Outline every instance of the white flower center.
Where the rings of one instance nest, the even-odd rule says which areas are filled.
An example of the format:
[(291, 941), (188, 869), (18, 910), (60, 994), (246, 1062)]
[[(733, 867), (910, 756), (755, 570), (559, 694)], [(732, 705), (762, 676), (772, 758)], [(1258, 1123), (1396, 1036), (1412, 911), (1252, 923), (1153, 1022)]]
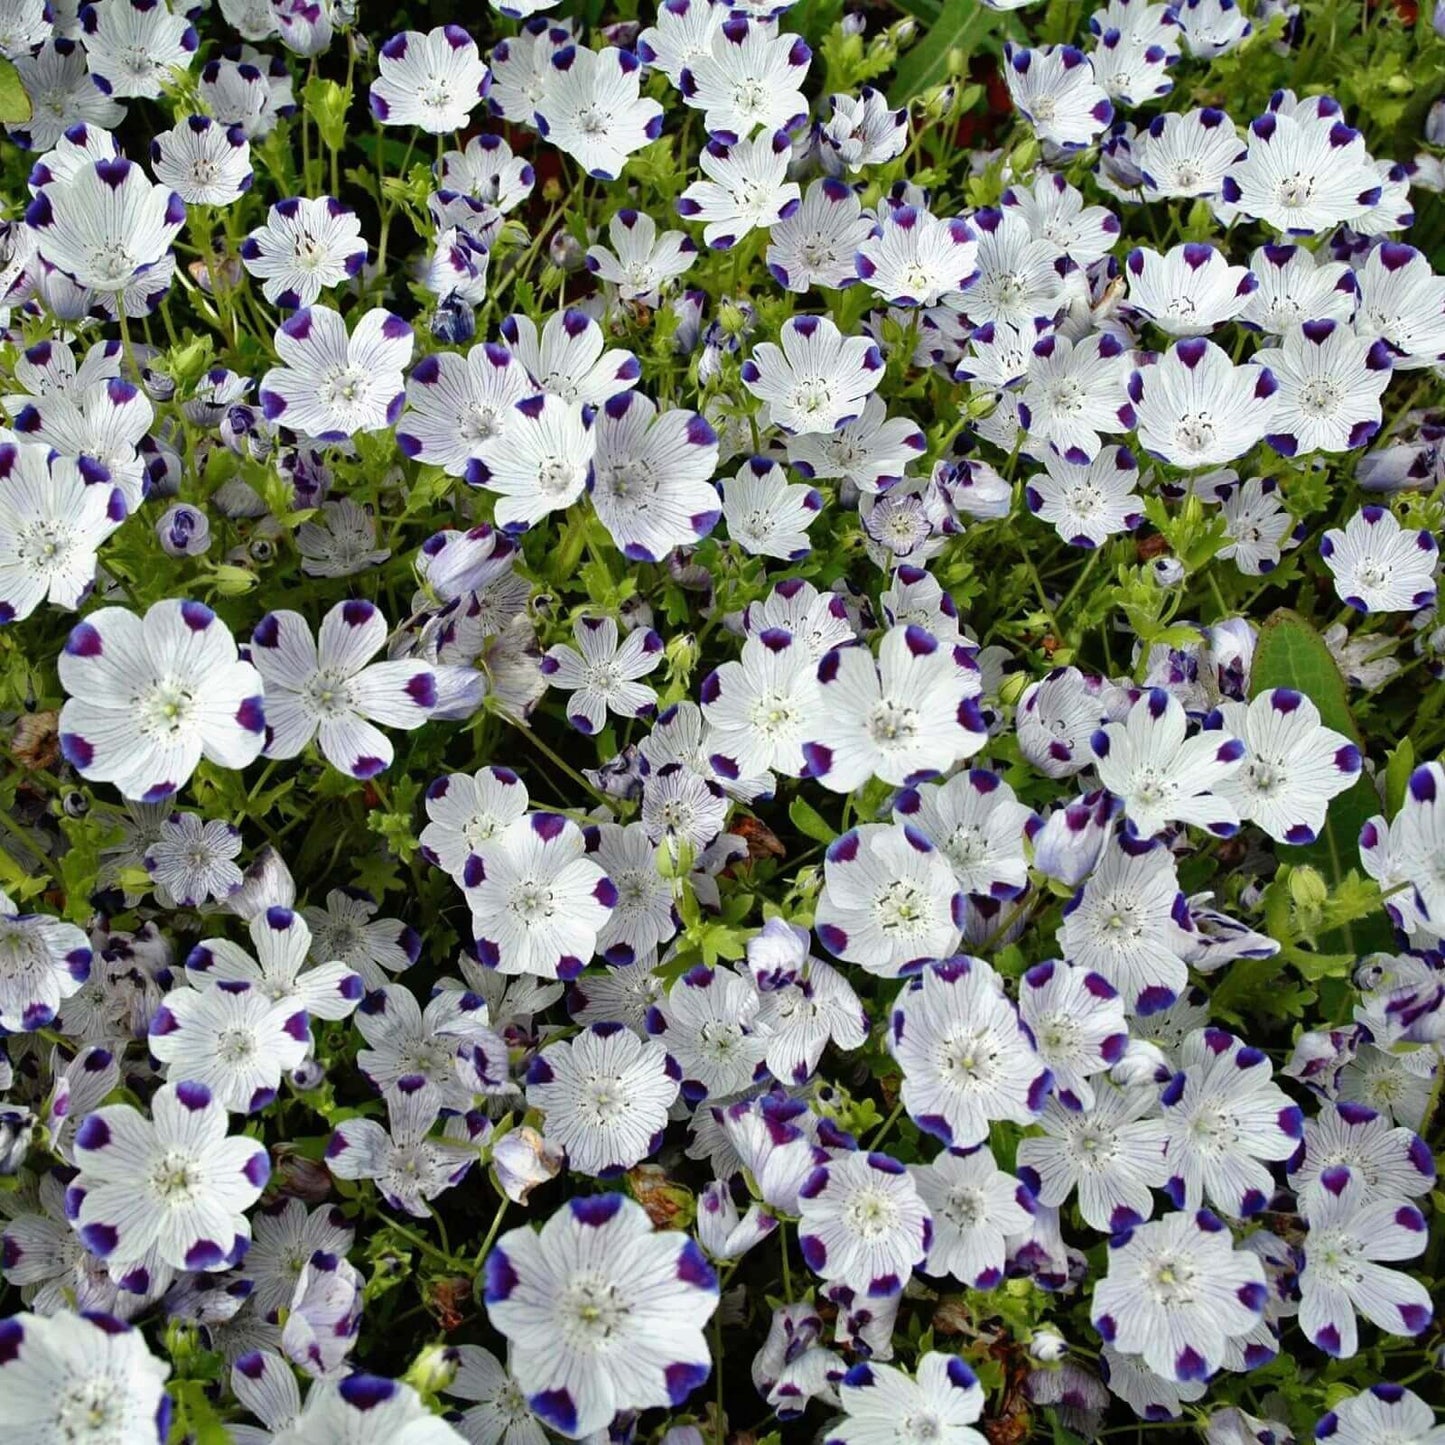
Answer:
[(865, 1187), (854, 1194), (843, 1208), (842, 1213), (845, 1224), (853, 1234), (866, 1241), (876, 1241), (893, 1232), (899, 1226), (899, 1209), (893, 1197), (881, 1189)]
[(176, 1150), (168, 1151), (152, 1165), (149, 1180), (152, 1192), (165, 1203), (177, 1207), (190, 1204), (201, 1182), (201, 1176), (190, 1157)]
[(195, 707), (195, 700), (191, 690), (178, 679), (167, 677), (155, 683), (134, 698), (133, 704), (141, 732), (149, 738), (160, 737), (173, 738), (188, 728), (192, 720)]
[(882, 699), (871, 708), (867, 725), (869, 734), (874, 743), (882, 747), (907, 745), (913, 741), (918, 731), (918, 720), (916, 710), (892, 699)]
[(614, 1343), (616, 1334), (626, 1323), (631, 1312), (616, 1286), (600, 1275), (580, 1275), (572, 1280), (559, 1299), (558, 1321), (568, 1346), (573, 1349), (594, 1352), (607, 1349)]
[(932, 911), (930, 896), (916, 883), (906, 879), (892, 882), (875, 897), (874, 914), (879, 927), (886, 932), (894, 932), (905, 935), (915, 935), (927, 928)]

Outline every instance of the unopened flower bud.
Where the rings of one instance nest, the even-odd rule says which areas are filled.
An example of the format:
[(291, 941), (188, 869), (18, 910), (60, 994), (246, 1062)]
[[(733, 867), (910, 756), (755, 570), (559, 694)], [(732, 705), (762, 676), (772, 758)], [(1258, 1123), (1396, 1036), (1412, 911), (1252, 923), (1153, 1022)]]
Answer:
[(210, 528), (206, 515), (195, 507), (184, 504), (176, 504), (169, 508), (156, 524), (156, 533), (163, 551), (169, 556), (175, 558), (201, 555), (208, 550), (210, 543)]
[(1041, 1363), (1049, 1364), (1056, 1363), (1064, 1358), (1068, 1351), (1067, 1343), (1057, 1331), (1050, 1328), (1042, 1328), (1035, 1331), (1029, 1341), (1028, 1350), (1030, 1356)]

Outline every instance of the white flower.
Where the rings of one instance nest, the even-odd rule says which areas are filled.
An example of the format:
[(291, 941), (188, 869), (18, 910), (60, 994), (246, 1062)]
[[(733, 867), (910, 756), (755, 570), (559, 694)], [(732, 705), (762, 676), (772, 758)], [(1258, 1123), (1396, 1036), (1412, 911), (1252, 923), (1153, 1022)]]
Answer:
[(380, 307), (365, 312), (348, 337), (346, 320), (328, 307), (303, 307), (283, 323), (275, 334), (275, 345), (282, 364), (266, 372), (260, 383), (259, 399), (266, 419), (319, 441), (345, 441), (358, 432), (381, 430), (393, 426), (401, 414), (405, 399), (404, 369), (411, 357), (414, 340), (411, 325)]
[(76, 1225), (86, 1246), (115, 1266), (142, 1263), (154, 1249), (160, 1260), (177, 1269), (215, 1271), (237, 1262), (251, 1237), (245, 1213), (258, 1199), (271, 1173), (266, 1147), (246, 1136), (227, 1137), (227, 1110), (204, 1085), (188, 1082), (162, 1084), (152, 1098), (150, 1120), (126, 1103), (106, 1106), (86, 1115), (74, 1138), (75, 1162), (80, 1171), (72, 1186)]
[(1001, 198), (1002, 208), (1018, 210), (1026, 220), (1033, 235), (1057, 247), (1077, 265), (1087, 266), (1112, 252), (1121, 231), (1118, 217), (1102, 206), (1084, 206), (1082, 194), (1059, 173), (1040, 170), (1029, 186), (1015, 185), (1005, 190)]
[(704, 222), (704, 243), (714, 249), (727, 249), (755, 228), (768, 228), (792, 215), (801, 202), (801, 189), (797, 183), (786, 180), (792, 143), (784, 132), (763, 133), (732, 146), (711, 140), (699, 155), (699, 165), (708, 179), (691, 183), (677, 202), (678, 214)]
[(71, 610), (77, 608), (94, 582), (97, 548), (124, 522), (128, 509), (122, 488), (88, 482), (76, 462), (41, 445), (0, 443), (0, 624), (27, 618), (47, 598), (54, 606)]
[(691, 65), (710, 53), (712, 39), (727, 17), (727, 11), (710, 0), (664, 0), (657, 8), (655, 24), (641, 31), (637, 43), (637, 53), (644, 64), (665, 74), (674, 87), (681, 88), (683, 72)]
[(472, 1108), (478, 1095), (515, 1093), (508, 1077), (507, 1047), (490, 1028), (487, 1004), (478, 994), (443, 988), (430, 999), (424, 1013), (409, 990), (394, 983), (377, 988), (364, 999), (355, 1019), (357, 1029), (370, 1047), (359, 1050), (357, 1064), (379, 1093), (388, 1096), (412, 1095), (462, 1115)]
[(831, 954), (881, 977), (899, 977), (931, 960), (950, 957), (959, 941), (963, 899), (948, 861), (920, 832), (911, 827), (869, 824), (854, 828), (828, 846), (824, 867), (824, 887), (816, 909), (817, 936)]
[(1125, 265), (1129, 278), (1129, 303), (1171, 336), (1204, 336), (1240, 314), (1257, 284), (1247, 267), (1229, 265), (1223, 251), (1203, 243), (1188, 243), (1173, 247), (1165, 255), (1143, 246), (1130, 252)]
[(883, 401), (875, 393), (866, 399), (860, 416), (833, 433), (807, 433), (786, 438), (789, 464), (808, 479), (845, 478), (867, 495), (885, 492), (904, 478), (908, 465), (922, 455), (927, 446), (922, 432), (908, 417), (889, 418)]
[(612, 216), (608, 230), (613, 249), (595, 243), (587, 252), (587, 268), (604, 281), (617, 285), (620, 297), (630, 300), (656, 300), (661, 289), (666, 283), (685, 273), (696, 262), (696, 245), (683, 232), (670, 230), (659, 234), (656, 223), (647, 213), (624, 207)]
[(1386, 241), (1369, 251), (1362, 268), (1355, 275), (1360, 298), (1353, 322), (1358, 335), (1383, 338), (1396, 354), (1396, 366), (1402, 370), (1433, 366), (1445, 356), (1445, 278), (1434, 274), (1428, 259), (1420, 251), (1398, 242)]
[(986, 1435), (970, 1427), (983, 1413), (985, 1396), (976, 1376), (960, 1356), (929, 1351), (919, 1358), (914, 1378), (891, 1366), (862, 1362), (848, 1370), (837, 1390), (845, 1417), (828, 1431), (826, 1445), (874, 1445), (881, 1439), (936, 1442), (940, 1445), (985, 1445)]
[(801, 294), (813, 287), (836, 289), (851, 285), (857, 280), (855, 257), (859, 246), (868, 238), (873, 228), (854, 189), (833, 178), (827, 177), (810, 182), (800, 205), (771, 229), (766, 259), (769, 272), (783, 289)]
[[(976, 255), (977, 278), (966, 292), (945, 294), (942, 304), (966, 315), (976, 327), (992, 322), (1039, 332), (1036, 322), (1053, 319), (1064, 303), (1064, 284), (1058, 268), (1064, 254), (1054, 242), (1036, 237), (1020, 208), (1012, 207), (1002, 210), (982, 210), (969, 218), (979, 240)], [(1028, 336), (1026, 345), (1031, 347), (1037, 334)]]
[(1370, 1386), (1366, 1391), (1340, 1400), (1320, 1419), (1315, 1428), (1315, 1438), (1333, 1445), (1380, 1445), (1387, 1440), (1401, 1445), (1445, 1445), (1445, 1426), (1437, 1426), (1435, 1412), (1426, 1401), (1400, 1385), (1382, 1382)]
[(832, 432), (858, 416), (863, 401), (882, 381), (882, 359), (879, 350), (867, 337), (843, 336), (827, 317), (797, 316), (785, 321), (780, 332), (781, 346), (769, 342), (759, 343), (742, 369), (742, 378), (751, 393), (766, 403), (769, 422), (793, 433)]
[(1288, 244), (1268, 244), (1255, 250), (1248, 265), (1258, 284), (1240, 315), (1240, 320), (1271, 335), (1283, 336), (1293, 326), (1312, 320), (1334, 320), (1348, 323), (1354, 314), (1359, 285), (1355, 273), (1345, 262), (1321, 261), (1306, 247)]
[(657, 1149), (668, 1121), (668, 1110), (678, 1095), (680, 1071), (664, 1043), (644, 1040), (618, 1022), (596, 1023), (570, 1040), (560, 1040), (542, 1049), (528, 1066), (527, 1106), (542, 1111), (545, 1139), (565, 1149), (569, 1168), (596, 1178), (631, 1168)]
[(951, 1277), (971, 1289), (984, 1290), (995, 1288), (1002, 1280), (1007, 1254), (1006, 1238), (1027, 1230), (1034, 1208), (1032, 1196), (1017, 1178), (999, 1169), (990, 1149), (986, 1145), (962, 1155), (945, 1150), (929, 1164), (911, 1168), (920, 1196), (933, 1218), (933, 1238), (924, 1268), (927, 1274)]
[(1168, 93), (1174, 84), (1167, 71), (1180, 57), (1180, 29), (1176, 9), (1144, 0), (1109, 0), (1107, 7), (1093, 12), (1087, 24), (1097, 43), (1090, 56), (1098, 83), (1110, 97), (1121, 106), (1138, 106)]
[(968, 1149), (987, 1141), (991, 1121), (1006, 1119), (1019, 1124), (1033, 1123), (1041, 1110), (1052, 1080), (994, 969), (982, 960), (963, 954), (929, 966), (900, 992), (892, 1010), (888, 1046), (904, 1073), (900, 1096), (909, 1115), (921, 1129), (938, 1137), (951, 1149)]
[(681, 1072), (683, 1096), (692, 1105), (706, 1098), (725, 1099), (745, 1089), (761, 1076), (769, 1039), (758, 1023), (761, 1000), (751, 981), (724, 967), (712, 968), (698, 965), (678, 979), (648, 1015), (648, 1029), (661, 1039)]
[(377, 548), (376, 523), (372, 513), (349, 497), (322, 502), (318, 518), (304, 522), (296, 529), (296, 546), (302, 557), (302, 571), (309, 576), (332, 578), (350, 576), (380, 565), (391, 556), (390, 548)]
[(758, 1025), (766, 1040), (765, 1064), (774, 1077), (783, 1083), (802, 1084), (813, 1076), (829, 1041), (844, 1051), (862, 1047), (868, 1036), (868, 1019), (854, 990), (841, 973), (822, 960), (808, 956), (796, 978), (762, 991)]
[(240, 246), (240, 257), (248, 273), (262, 279), (265, 298), (280, 306), (293, 308), (313, 306), (323, 290), (359, 273), (368, 251), (356, 213), (329, 196), (287, 198), (271, 206), (265, 225), (252, 231)]
[[(414, 1390), (406, 1384), (357, 1372), (335, 1383), (319, 1381), (311, 1387), (303, 1408), (295, 1394), (294, 1376), (286, 1369), (285, 1378), (292, 1383), (288, 1404), (295, 1413), (273, 1416), (271, 1445), (371, 1445), (380, 1440), (389, 1445), (463, 1445), (465, 1438), (438, 1416), (431, 1413)], [(250, 1355), (238, 1362), (237, 1371), (259, 1356)]]
[(806, 117), (809, 105), (801, 90), (812, 57), (809, 48), (798, 35), (780, 34), (771, 23), (754, 21), (742, 13), (733, 13), (713, 32), (708, 50), (692, 58), (680, 73), (680, 88), (688, 106), (704, 111), (704, 123), (709, 135), (730, 145), (752, 136), (760, 125), (771, 131), (793, 131)]
[(166, 1437), (171, 1406), (164, 1387), (171, 1370), (169, 1364), (151, 1355), (141, 1334), (106, 1314), (76, 1314), (64, 1308), (49, 1316), (20, 1311), (0, 1322), (0, 1395), (6, 1400), (6, 1425), (16, 1441), (71, 1442), (75, 1445), (140, 1445)]
[(740, 661), (726, 662), (704, 679), (700, 694), (703, 717), (709, 727), (708, 760), (723, 780), (751, 778), (774, 771), (798, 777), (804, 769), (803, 747), (819, 702), (815, 660), (802, 642), (784, 630), (768, 629), (744, 642)]
[(1302, 1147), (1288, 1165), (1290, 1184), (1299, 1197), (1323, 1188), (1324, 1173), (1344, 1167), (1362, 1182), (1370, 1199), (1400, 1199), (1423, 1196), (1433, 1187), (1436, 1177), (1433, 1155), (1424, 1140), (1410, 1129), (1392, 1125), (1381, 1114), (1358, 1103), (1344, 1101), (1323, 1106), (1316, 1116), (1304, 1122)]
[(143, 618), (120, 607), (102, 608), (74, 627), (58, 662), (61, 683), (70, 695), (60, 714), (61, 746), (68, 761), (90, 780), (114, 782), (126, 798), (151, 802), (167, 798), (187, 782), (203, 755), (222, 767), (243, 768), (260, 754), (265, 726), (261, 677), (252, 665), (239, 661), (235, 641), (209, 608), (190, 600), (167, 599), (153, 605)]
[(1227, 111), (1212, 106), (1183, 112), (1167, 112), (1155, 117), (1133, 146), (1134, 159), (1142, 175), (1146, 192), (1152, 196), (1175, 198), (1213, 197), (1220, 193), (1225, 175), (1246, 153)]
[(528, 198), (535, 184), (535, 170), (529, 162), (513, 155), (512, 149), (502, 137), (482, 132), (471, 137), (462, 151), (445, 151), (435, 170), (440, 189), (462, 193), (484, 202), (503, 214), (508, 214)]
[(1191, 823), (1225, 837), (1238, 829), (1239, 818), (1228, 796), (1214, 790), (1239, 771), (1246, 746), (1235, 737), (1207, 731), (1186, 739), (1187, 715), (1178, 698), (1161, 688), (1152, 688), (1132, 706), (1125, 721), (1107, 723), (1090, 739), (1101, 783), (1123, 802), (1127, 826), (1143, 837), (1154, 836), (1172, 821)]
[(1039, 822), (1032, 810), (1018, 801), (1013, 789), (996, 774), (983, 769), (970, 769), (956, 774), (944, 783), (911, 788), (899, 796), (894, 803), (895, 822), (910, 822), (942, 852), (952, 867), (959, 886), (970, 894), (1006, 899), (1018, 896), (1028, 884), (1028, 867), (1024, 849), (1025, 838)]
[(806, 530), (824, 506), (821, 494), (810, 486), (789, 483), (783, 467), (765, 457), (753, 457), (722, 488), (722, 510), (730, 537), (748, 553), (796, 562), (808, 554), (810, 546)]
[(414, 126), (430, 134), (444, 135), (465, 128), (474, 107), (486, 96), (490, 77), (473, 38), (457, 25), (435, 27), (428, 32), (407, 31), (392, 36), (377, 51), (378, 78), (370, 85), (370, 111), (384, 125)]
[(489, 342), (472, 347), (466, 355), (445, 351), (433, 353), (417, 363), (406, 382), (407, 409), (396, 424), (396, 441), (403, 454), (443, 468), (451, 476), (465, 476), (476, 484), (471, 465), (482, 443), (500, 434), (516, 404), (535, 391), (523, 365), (504, 346)]
[(859, 245), (855, 258), (858, 277), (883, 299), (894, 305), (927, 307), (938, 304), (945, 293), (963, 291), (971, 284), (976, 274), (977, 239), (964, 217), (940, 218), (912, 205), (884, 209), (870, 236)]
[(516, 820), (486, 843), (466, 863), (463, 879), (481, 961), (507, 975), (527, 974), (566, 979), (574, 978), (595, 954), (597, 936), (616, 901), (616, 889), (597, 864), (585, 855), (585, 839), (578, 825), (553, 813), (532, 813)]
[(378, 988), (389, 982), (387, 974), (405, 971), (415, 963), (421, 951), (421, 938), (415, 931), (392, 918), (372, 919), (378, 908), (374, 899), (359, 890), (334, 889), (327, 892), (325, 909), (310, 905), (301, 911), (310, 932), (310, 957), (323, 967), (338, 959), (358, 975), (368, 988)]
[(158, 99), (173, 69), (189, 70), (199, 39), (185, 12), (172, 15), (167, 4), (144, 0), (96, 0), (83, 6), (80, 18), (87, 64), (98, 85), (111, 96)]
[[(654, 839), (644, 821), (626, 824), (602, 823), (588, 830), (589, 850), (612, 881), (617, 893), (617, 901), (598, 937), (597, 949), (611, 965), (620, 966), (656, 956), (659, 946), (672, 938), (679, 927), (673, 909), (673, 884), (659, 873)], [(656, 777), (695, 776), (680, 765), (672, 764)]]
[(682, 1404), (709, 1375), (712, 1361), (703, 1330), (718, 1304), (718, 1284), (698, 1245), (683, 1233), (654, 1232), (643, 1207), (619, 1194), (572, 1199), (537, 1232), (528, 1227), (505, 1233), (486, 1260), (485, 1300), (492, 1325), (511, 1341), (513, 1372), (537, 1417), (558, 1432), (575, 1439), (605, 1427), (617, 1411)]
[(1032, 438), (1051, 442), (1069, 463), (1087, 463), (1099, 452), (1101, 432), (1117, 433), (1127, 429), (1127, 383), (1130, 367), (1122, 342), (1109, 333), (1098, 333), (1075, 343), (1054, 332), (1035, 343), (1019, 405), (1019, 420)]
[(1324, 825), (1329, 800), (1350, 788), (1361, 773), (1361, 750), (1342, 734), (1322, 726), (1317, 706), (1307, 697), (1289, 688), (1263, 690), (1249, 705), (1225, 699), (1217, 710), (1225, 730), (1244, 741), (1245, 753), (1239, 770), (1216, 785), (1219, 795), (1229, 800), (1242, 818), (1254, 822), (1279, 843), (1304, 844), (1315, 841)]
[(597, 320), (581, 309), (568, 308), (552, 314), (540, 331), (530, 317), (514, 313), (503, 321), (501, 331), (509, 351), (523, 365), (539, 390), (558, 396), (567, 403), (597, 406), (635, 386), (641, 372), (637, 358), (625, 349), (606, 350), (606, 336)]
[(483, 768), (470, 776), (456, 772), (436, 779), (427, 790), (425, 804), (429, 821), (419, 838), (422, 855), (452, 875), (460, 883), (467, 858), (481, 846), (526, 812), (529, 800), (526, 786), (511, 769), (499, 766)]
[(836, 1156), (818, 1167), (800, 1191), (798, 1236), (802, 1255), (809, 1268), (823, 1280), (843, 1281), (875, 1298), (900, 1293), (913, 1271), (924, 1262), (931, 1240), (932, 1223), (912, 1175), (896, 1160), (883, 1154), (855, 1151)]
[(640, 66), (632, 52), (609, 47), (599, 52), (569, 44), (551, 54), (551, 71), (537, 100), (533, 120), (543, 136), (578, 162), (589, 175), (607, 182), (617, 179), (629, 155), (660, 136), (663, 116), (661, 104), (650, 98), (640, 98)]
[(892, 627), (882, 639), (877, 664), (865, 648), (835, 648), (818, 663), (817, 676), (822, 705), (803, 748), (809, 774), (834, 791), (848, 792), (875, 776), (896, 784), (912, 784), (934, 775), (976, 752), (988, 737), (976, 699), (981, 685), (972, 652), (961, 644), (949, 648), (920, 627)]
[(568, 703), (568, 721), (579, 731), (590, 735), (601, 730), (610, 711), (621, 717), (643, 717), (655, 710), (656, 693), (637, 679), (654, 671), (662, 659), (662, 639), (651, 629), (637, 628), (619, 642), (617, 622), (611, 617), (581, 617), (573, 628), (577, 649), (560, 643), (547, 650), (541, 669), (550, 686), (572, 693)]
[(1282, 503), (1278, 481), (1274, 478), (1252, 477), (1242, 484), (1225, 488), (1220, 501), (1230, 545), (1220, 548), (1219, 557), (1233, 561), (1243, 574), (1255, 576), (1264, 575), (1278, 565), (1284, 548), (1295, 546), (1303, 535)]
[(240, 868), (233, 861), (242, 849), (241, 832), (224, 819), (204, 820), (192, 813), (172, 813), (161, 826), (158, 837), (148, 846), (142, 862), (159, 890), (170, 897), (172, 907), (194, 907), (212, 900), (220, 901), (240, 888), (243, 880)]
[(1347, 606), (1363, 613), (1411, 611), (1432, 605), (1436, 596), (1435, 572), (1438, 559), (1438, 545), (1430, 530), (1405, 530), (1389, 510), (1371, 504), (1352, 514), (1344, 529), (1332, 528), (1325, 533), (1319, 550), (1335, 580), (1336, 593)]
[(463, 1344), (455, 1347), (458, 1363), (455, 1375), (442, 1393), (467, 1403), (457, 1423), (458, 1431), (473, 1445), (546, 1445), (547, 1437), (541, 1424), (533, 1414), (516, 1380), (490, 1352), (475, 1344)]
[(1393, 353), (1384, 340), (1357, 336), (1342, 321), (1310, 320), (1285, 332), (1280, 347), (1257, 350), (1254, 361), (1269, 368), (1279, 387), (1267, 440), (1281, 455), (1296, 456), (1314, 451), (1341, 452), (1365, 446), (1379, 430), (1382, 421), (1381, 398), (1392, 376)]
[(62, 1001), (77, 994), (91, 974), (92, 952), (84, 932), (76, 925), (42, 915), (20, 912), (8, 894), (0, 890), (0, 1027), (12, 1033), (25, 1033), (48, 1026), (54, 1020)]
[(1108, 1276), (1095, 1286), (1091, 1314), (1094, 1327), (1104, 1340), (1124, 1355), (1141, 1355), (1146, 1366), (1167, 1380), (1185, 1382), (1205, 1380), (1222, 1366), (1229, 1341), (1254, 1329), (1262, 1315), (1267, 1294), (1263, 1268), (1255, 1254), (1235, 1250), (1233, 1237), (1221, 1221), (1207, 1211), (1192, 1213), (1182, 1211), (1116, 1236), (1110, 1243)]
[(1090, 460), (1071, 460), (1051, 449), (1043, 454), (1044, 471), (1028, 478), (1024, 495), (1031, 511), (1043, 521), (1051, 523), (1060, 537), (1071, 545), (1089, 548), (1101, 546), (1109, 537), (1134, 530), (1143, 522), (1142, 499), (1134, 489), (1140, 480), (1137, 460), (1125, 446), (1107, 446)]
[(385, 644), (388, 630), (385, 619), (371, 602), (352, 600), (335, 605), (322, 621), (316, 642), (302, 615), (284, 610), (267, 614), (256, 626), (251, 639), (251, 656), (267, 685), (268, 757), (295, 758), (314, 737), (330, 763), (358, 778), (371, 778), (391, 764), (393, 746), (372, 722), (412, 730), (426, 721), (437, 700), (435, 676), (428, 664), (408, 661), (369, 662)]
[(500, 430), (476, 441), (467, 470), (468, 481), (498, 494), (495, 514), (497, 523), (506, 530), (521, 531), (577, 500), (591, 478), (596, 439), (584, 408), (547, 391), (515, 402)]
[(1309, 1193), (1309, 1232), (1304, 1244), (1304, 1265), (1299, 1276), (1300, 1301), (1299, 1324), (1306, 1337), (1327, 1355), (1349, 1359), (1359, 1350), (1356, 1310), (1388, 1334), (1414, 1336), (1428, 1328), (1433, 1312), (1431, 1296), (1420, 1280), (1405, 1272), (1386, 1268), (1385, 1264), (1411, 1259), (1423, 1252), (1427, 1241), (1426, 1223), (1418, 1209), (1400, 1200), (1371, 1198), (1367, 1185), (1348, 1168), (1338, 1167), (1323, 1172), (1319, 1187)]
[(856, 96), (835, 93), (829, 97), (830, 115), (819, 127), (818, 138), (824, 167), (834, 176), (844, 169), (855, 175), (869, 165), (880, 165), (903, 154), (908, 140), (907, 108), (890, 109), (885, 94), (865, 84)]
[(1095, 1094), (1089, 1078), (1114, 1066), (1123, 1056), (1129, 1042), (1123, 1004), (1116, 989), (1099, 975), (1052, 959), (1033, 966), (1019, 982), (1019, 1012), (1033, 1039), (1040, 1058), (1052, 1073), (1054, 1093), (1067, 1106), (1087, 1110), (1093, 1106)]
[(1252, 31), (1252, 23), (1241, 11), (1236, 0), (1184, 0), (1184, 4), (1178, 7), (1177, 14), (1187, 52), (1194, 57), (1211, 59), (1234, 50)]
[(253, 181), (249, 142), (238, 126), (224, 127), (207, 116), (191, 116), (170, 130), (156, 135), (151, 142), (152, 167), (159, 183), (172, 188), (186, 204), (230, 205), (249, 189)]
[(1133, 372), (1129, 385), (1139, 441), (1151, 455), (1186, 469), (1214, 467), (1244, 455), (1268, 430), (1274, 414), (1277, 383), (1268, 369), (1249, 362), (1237, 367), (1215, 343), (1201, 338), (1188, 338), (1174, 344), (1156, 363)]
[(1072, 46), (1046, 46), (1035, 49), (1019, 48), (1010, 41), (1005, 43), (1004, 64), (1005, 79), (1015, 106), (1033, 128), (1038, 138), (1066, 149), (1075, 149), (1088, 144), (1108, 126), (1113, 117), (1113, 105), (1097, 81), (1089, 57)]

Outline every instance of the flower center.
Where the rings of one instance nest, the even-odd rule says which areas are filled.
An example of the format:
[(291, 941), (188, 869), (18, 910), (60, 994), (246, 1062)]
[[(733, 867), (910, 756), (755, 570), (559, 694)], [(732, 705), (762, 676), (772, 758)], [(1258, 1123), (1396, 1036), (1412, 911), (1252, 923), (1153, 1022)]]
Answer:
[(173, 738), (188, 728), (193, 718), (195, 700), (192, 692), (177, 679), (168, 677), (151, 686), (134, 699), (135, 712), (143, 734), (152, 738), (157, 736)]
[(610, 1347), (616, 1334), (628, 1320), (630, 1311), (617, 1288), (609, 1281), (597, 1275), (585, 1275), (574, 1279), (562, 1293), (559, 1310), (560, 1324), (571, 1348), (596, 1351)]
[(854, 1195), (842, 1211), (844, 1219), (851, 1232), (863, 1239), (871, 1241), (882, 1238), (898, 1227), (900, 1211), (891, 1196), (875, 1188), (865, 1188)]

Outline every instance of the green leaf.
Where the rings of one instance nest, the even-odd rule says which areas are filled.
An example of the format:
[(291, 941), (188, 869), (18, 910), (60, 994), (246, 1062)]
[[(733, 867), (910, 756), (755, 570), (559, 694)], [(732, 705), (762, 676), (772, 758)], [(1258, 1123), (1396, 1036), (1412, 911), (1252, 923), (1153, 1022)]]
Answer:
[(0, 123), (9, 126), (21, 125), (30, 120), (32, 113), (31, 101), (25, 90), (15, 66), (11, 61), (0, 57)]
[(1387, 754), (1387, 764), (1385, 774), (1386, 815), (1392, 821), (1403, 804), (1410, 777), (1415, 765), (1415, 754), (1411, 740), (1406, 736), (1398, 746)]
[[(1309, 622), (1290, 609), (1279, 609), (1265, 622), (1256, 647), (1251, 674), (1252, 697), (1275, 688), (1290, 688), (1311, 699), (1319, 710), (1322, 723), (1362, 746), (1361, 735), (1349, 707), (1346, 683), (1321, 636)], [(1365, 822), (1379, 811), (1379, 801), (1370, 780), (1362, 773), (1353, 786), (1330, 802), (1324, 827), (1316, 843), (1304, 846), (1276, 845), (1281, 861), (1316, 867), (1331, 885), (1338, 886), (1358, 863), (1358, 839)], [(1383, 910), (1358, 923), (1347, 923), (1318, 940), (1322, 952), (1351, 951), (1358, 953), (1389, 946), (1390, 932)]]
[[(987, 36), (1001, 25), (1000, 15), (974, 0), (944, 0), (941, 6), (931, 5), (925, 0), (911, 0), (899, 7), (930, 26), (900, 62), (888, 92), (893, 104), (902, 104), (950, 78), (950, 55), (960, 51), (965, 62)], [(928, 9), (934, 12), (932, 17), (924, 13)]]
[(789, 818), (800, 833), (816, 842), (826, 845), (832, 843), (838, 834), (812, 806), (801, 798), (795, 798), (789, 808)]

